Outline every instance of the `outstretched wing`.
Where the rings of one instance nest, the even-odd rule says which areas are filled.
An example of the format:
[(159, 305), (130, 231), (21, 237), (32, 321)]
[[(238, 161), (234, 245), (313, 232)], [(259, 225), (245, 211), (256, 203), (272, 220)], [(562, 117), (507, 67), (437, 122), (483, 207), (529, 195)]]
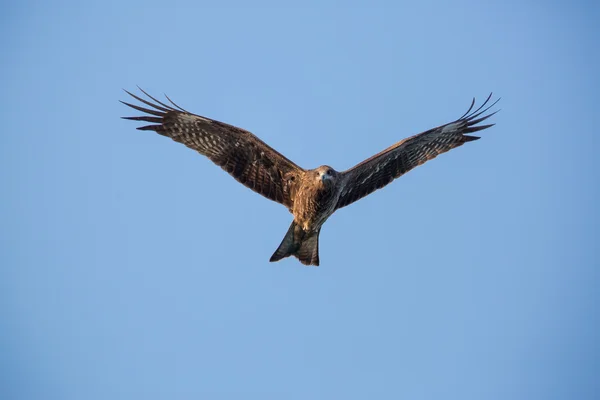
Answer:
[(342, 208), (383, 187), (410, 170), (443, 153), (460, 146), (467, 142), (479, 139), (479, 137), (466, 135), (491, 127), (495, 124), (477, 125), (497, 112), (479, 117), (496, 104), (499, 100), (486, 107), (491, 98), (491, 93), (484, 103), (476, 111), (471, 112), (475, 103), (475, 98), (466, 113), (454, 122), (435, 128), (403, 140), (352, 168), (342, 173), (342, 191), (336, 208)]
[(172, 106), (162, 103), (140, 89), (153, 102), (146, 100), (126, 91), (130, 96), (152, 108), (145, 108), (124, 102), (127, 106), (147, 114), (139, 117), (122, 117), (126, 119), (153, 123), (136, 129), (151, 130), (168, 137), (206, 156), (216, 164), (220, 166), (242, 184), (267, 198), (282, 204), (289, 208), (293, 206), (295, 186), (304, 170), (266, 144), (250, 132), (228, 124), (190, 113), (175, 104), (167, 97)]

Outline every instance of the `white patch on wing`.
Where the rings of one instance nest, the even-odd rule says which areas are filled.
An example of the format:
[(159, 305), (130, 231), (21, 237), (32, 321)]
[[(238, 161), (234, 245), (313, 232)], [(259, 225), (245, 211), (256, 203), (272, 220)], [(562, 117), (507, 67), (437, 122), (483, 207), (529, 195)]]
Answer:
[(211, 122), (211, 120), (206, 118), (190, 114), (184, 113), (182, 113), (178, 115), (178, 119), (182, 120), (182, 121), (187, 123), (192, 122), (196, 122), (199, 120), (206, 122)]
[(363, 184), (370, 179), (373, 174), (372, 172), (366, 176), (360, 183), (361, 184)]
[(443, 134), (447, 132), (456, 131), (459, 124), (460, 123), (456, 122), (447, 125), (442, 128), (441, 133)]

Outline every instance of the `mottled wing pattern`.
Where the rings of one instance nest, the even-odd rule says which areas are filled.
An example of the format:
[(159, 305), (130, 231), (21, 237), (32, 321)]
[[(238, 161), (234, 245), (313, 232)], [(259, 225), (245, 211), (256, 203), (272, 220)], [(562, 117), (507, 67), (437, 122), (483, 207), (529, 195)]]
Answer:
[(435, 128), (403, 140), (352, 168), (342, 173), (342, 192), (337, 204), (337, 208), (342, 208), (383, 187), (410, 170), (443, 153), (460, 146), (467, 142), (479, 139), (480, 137), (467, 135), (490, 127), (495, 124), (477, 125), (495, 114), (496, 112), (481, 116), (497, 103), (499, 99), (487, 107), (492, 95), (490, 94), (487, 99), (479, 108), (472, 112), (475, 102), (475, 98), (466, 113), (454, 122)]
[(175, 104), (167, 97), (172, 106), (162, 103), (140, 89), (152, 102), (125, 91), (130, 95), (151, 108), (146, 108), (124, 102), (127, 106), (147, 114), (139, 117), (123, 117), (126, 119), (149, 122), (153, 124), (136, 128), (140, 130), (151, 130), (168, 137), (206, 156), (216, 164), (220, 166), (237, 180), (254, 191), (289, 208), (293, 206), (295, 186), (304, 170), (249, 132), (231, 125), (190, 113)]

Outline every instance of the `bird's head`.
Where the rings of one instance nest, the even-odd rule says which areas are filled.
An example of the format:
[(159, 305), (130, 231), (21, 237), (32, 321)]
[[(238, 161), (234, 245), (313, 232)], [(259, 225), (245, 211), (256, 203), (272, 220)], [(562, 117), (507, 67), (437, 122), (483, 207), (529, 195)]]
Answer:
[(315, 172), (315, 179), (319, 182), (328, 185), (334, 183), (339, 173), (331, 167), (325, 165), (321, 166), (314, 170)]

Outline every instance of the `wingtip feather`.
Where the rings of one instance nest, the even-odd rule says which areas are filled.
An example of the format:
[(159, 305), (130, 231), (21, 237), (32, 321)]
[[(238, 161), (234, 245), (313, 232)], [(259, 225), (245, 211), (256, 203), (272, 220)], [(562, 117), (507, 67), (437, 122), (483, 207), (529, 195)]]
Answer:
[(140, 130), (146, 131), (150, 130), (157, 131), (157, 127), (160, 127), (160, 125), (148, 125), (144, 126), (138, 127), (135, 129)]
[(470, 127), (464, 130), (464, 133), (472, 133), (486, 129), (491, 127), (495, 125), (496, 124), (486, 124), (488, 125), (474, 126)]

